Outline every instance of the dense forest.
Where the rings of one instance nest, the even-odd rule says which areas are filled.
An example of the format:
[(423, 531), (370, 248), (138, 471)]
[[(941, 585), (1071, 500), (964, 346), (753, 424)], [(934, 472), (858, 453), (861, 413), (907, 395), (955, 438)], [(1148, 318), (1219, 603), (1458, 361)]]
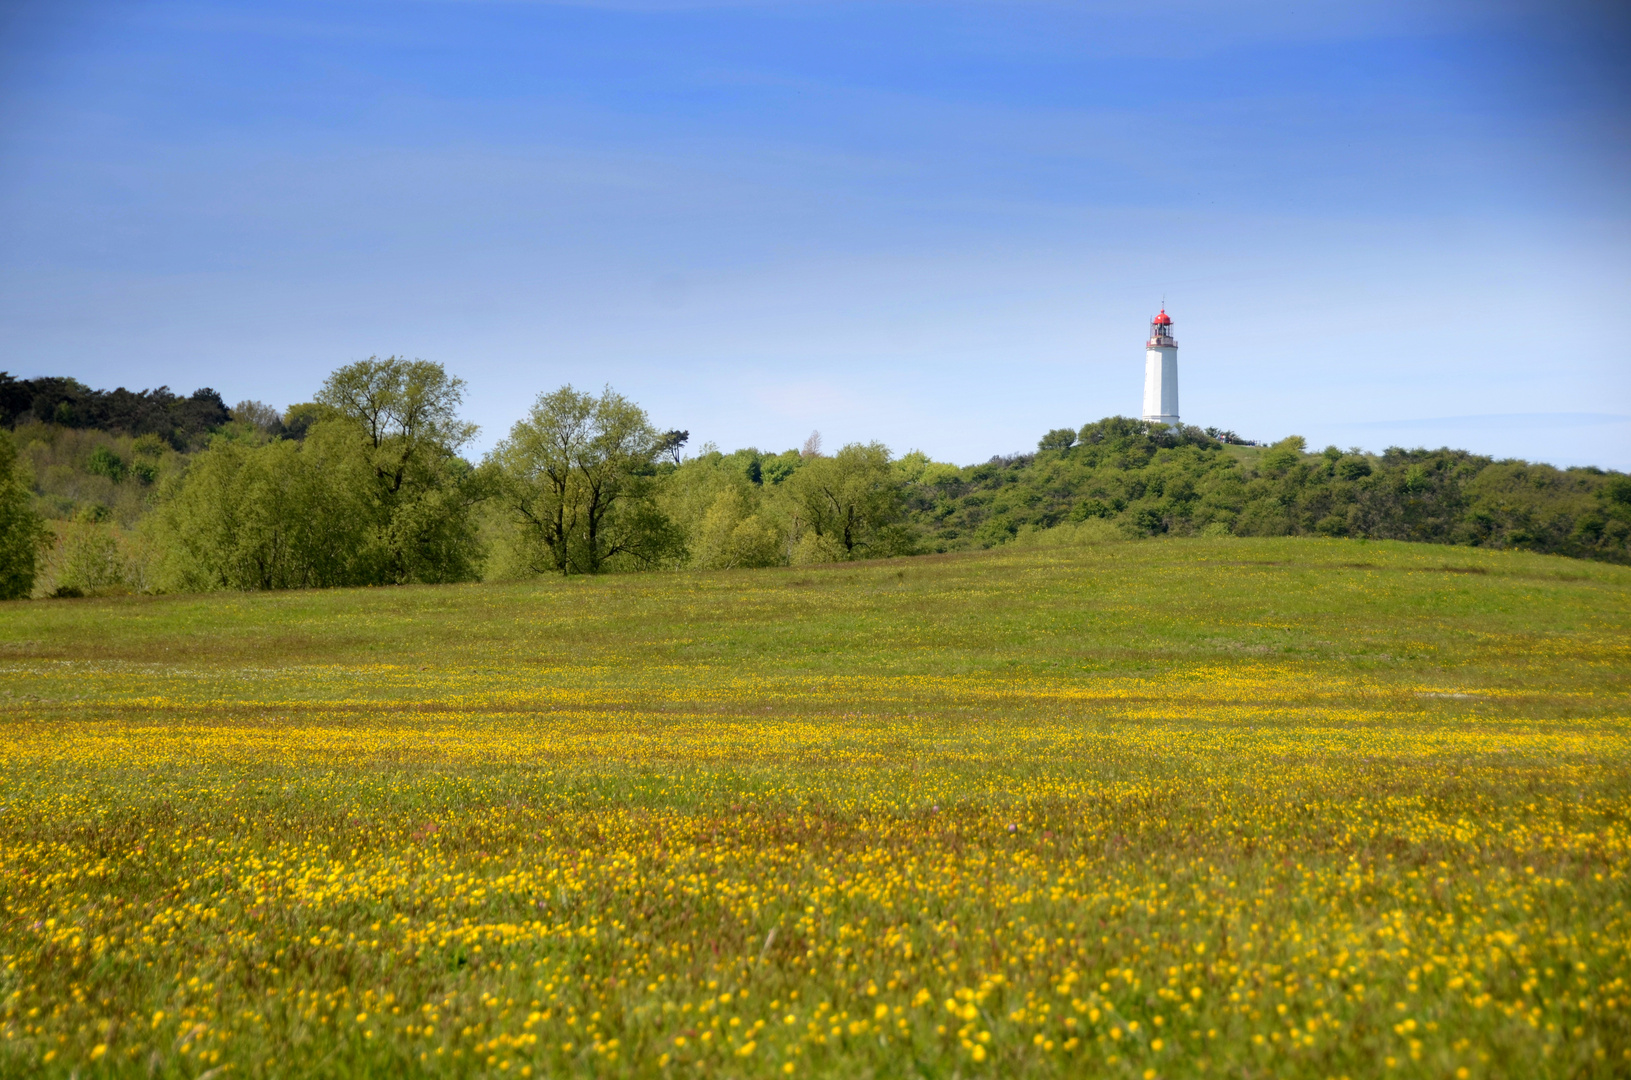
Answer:
[(1177, 429), (1116, 417), (1046, 433), (1035, 451), (962, 468), (871, 442), (824, 452), (817, 434), (796, 450), (687, 451), (687, 432), (653, 427), (644, 410), (609, 389), (597, 396), (566, 387), (544, 394), (489, 455), (476, 462), (462, 456), (476, 429), (458, 416), (465, 385), (432, 362), (373, 358), (335, 371), (311, 400), (281, 411), (252, 400), (227, 408), (215, 391), (97, 391), (68, 378), (0, 379), (0, 597), (504, 580), (539, 574), (790, 565), (1026, 544), (1067, 544), (1165, 535), (1342, 536), (1512, 548), (1631, 563), (1631, 476), (1592, 468), (1561, 469), (1450, 450), (1311, 450), (1298, 437), (1259, 447), (1217, 430)]

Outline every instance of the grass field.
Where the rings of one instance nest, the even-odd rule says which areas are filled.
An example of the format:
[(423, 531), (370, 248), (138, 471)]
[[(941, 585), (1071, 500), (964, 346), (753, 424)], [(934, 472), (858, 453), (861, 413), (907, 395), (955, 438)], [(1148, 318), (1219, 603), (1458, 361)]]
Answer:
[(533, 584), (21, 603), (0, 607), (0, 998), (0, 1072), (85, 1076), (610, 1076), (1609, 1077), (1631, 1073), (1631, 569), (1513, 553), (1347, 541), (1218, 539), (915, 559), (811, 569), (609, 577)]

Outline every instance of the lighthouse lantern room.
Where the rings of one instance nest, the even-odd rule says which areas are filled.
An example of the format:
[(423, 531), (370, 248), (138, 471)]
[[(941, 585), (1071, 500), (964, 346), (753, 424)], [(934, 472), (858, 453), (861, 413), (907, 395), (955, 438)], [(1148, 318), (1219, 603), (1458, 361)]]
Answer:
[(1172, 321), (1163, 307), (1159, 314), (1151, 320), (1150, 333), (1146, 346), (1146, 373), (1142, 417), (1143, 421), (1166, 424), (1175, 428), (1179, 426), (1177, 363), (1177, 344), (1172, 335)]

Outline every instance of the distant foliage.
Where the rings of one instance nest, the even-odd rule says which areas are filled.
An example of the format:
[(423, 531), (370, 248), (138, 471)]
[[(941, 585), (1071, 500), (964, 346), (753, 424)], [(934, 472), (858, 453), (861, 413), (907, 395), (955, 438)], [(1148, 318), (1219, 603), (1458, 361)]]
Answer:
[(57, 556), (52, 562), (48, 587), (51, 595), (61, 597), (105, 595), (130, 592), (139, 571), (125, 550), (124, 535), (116, 524), (90, 510), (84, 513), (76, 520), (60, 527)]
[(1203, 432), (1208, 436), (1224, 444), (1233, 445), (1256, 445), (1251, 442), (1242, 438), (1232, 430), (1221, 429), (1214, 427), (1206, 427)]
[(705, 446), (700, 454), (663, 473), (656, 497), (659, 507), (679, 531), (683, 545), (674, 564), (701, 569), (726, 569), (785, 565), (789, 559), (790, 522), (779, 497), (780, 485), (802, 466), (805, 460), (797, 449), (769, 456), (751, 448), (724, 455), (712, 446)]
[(233, 422), (250, 426), (268, 437), (278, 437), (284, 434), (285, 428), (282, 415), (272, 406), (256, 400), (244, 400), (235, 405), (230, 411)]
[(1074, 429), (1063, 428), (1050, 431), (1039, 441), (1039, 450), (1066, 450), (1076, 443), (1077, 433)]
[(29, 421), (78, 429), (91, 428), (132, 436), (157, 434), (177, 450), (203, 445), (211, 432), (232, 418), (216, 391), (205, 387), (184, 398), (164, 387), (134, 392), (121, 387), (112, 391), (95, 390), (71, 378), (50, 377), (23, 381), (0, 371), (0, 424), (12, 428)]
[(698, 523), (694, 533), (694, 546), (690, 549), (691, 565), (703, 569), (747, 568), (780, 565), (786, 560), (786, 530), (738, 485), (732, 485), (719, 492)]
[(881, 443), (848, 444), (831, 455), (821, 453), (819, 436), (813, 432), (802, 448), (772, 454), (749, 448), (724, 455), (711, 446), (663, 476), (660, 503), (685, 536), (685, 553), (679, 564), (700, 569), (813, 564), (910, 554), (917, 548), (914, 536), (906, 521), (906, 491), (926, 468), (957, 470), (952, 466), (938, 466), (917, 452), (895, 460)]
[(121, 482), (126, 478), (127, 470), (124, 458), (106, 446), (98, 446), (87, 459), (86, 471), (94, 475), (103, 476), (116, 484)]
[(34, 508), (47, 519), (59, 522), (75, 521), (88, 514), (108, 519), (125, 529), (133, 528), (155, 506), (162, 479), (183, 469), (188, 455), (174, 450), (166, 440), (151, 434), (135, 437), (98, 430), (66, 428), (29, 421), (14, 430), (19, 455), (32, 475)]

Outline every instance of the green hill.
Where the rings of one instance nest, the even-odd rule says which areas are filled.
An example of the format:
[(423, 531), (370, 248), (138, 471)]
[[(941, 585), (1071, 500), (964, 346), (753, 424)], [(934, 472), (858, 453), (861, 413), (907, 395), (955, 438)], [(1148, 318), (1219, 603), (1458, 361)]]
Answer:
[(1631, 563), (1631, 476), (1592, 468), (1561, 469), (1519, 461), (1501, 461), (1459, 450), (1389, 449), (1379, 455), (1333, 447), (1311, 454), (1297, 436), (1264, 448), (1226, 444), (1196, 428), (1155, 430), (1127, 418), (1109, 418), (1073, 431), (1050, 432), (1037, 452), (935, 475), (917, 485), (912, 501), (913, 519), (930, 549), (947, 550), (1007, 543), (1024, 532), (1083, 522), (1109, 521), (1121, 535), (1220, 534), (1247, 536), (1325, 535), (1523, 549)]
[(0, 1070), (8, 1074), (668, 1076), (1621, 1076), (1631, 1056), (1631, 749), (1631, 569), (1524, 553), (1342, 539), (1222, 537), (995, 551), (781, 569), (540, 579), (521, 583), (92, 599), (12, 606), (0, 626), (5, 735), (0, 824)]

